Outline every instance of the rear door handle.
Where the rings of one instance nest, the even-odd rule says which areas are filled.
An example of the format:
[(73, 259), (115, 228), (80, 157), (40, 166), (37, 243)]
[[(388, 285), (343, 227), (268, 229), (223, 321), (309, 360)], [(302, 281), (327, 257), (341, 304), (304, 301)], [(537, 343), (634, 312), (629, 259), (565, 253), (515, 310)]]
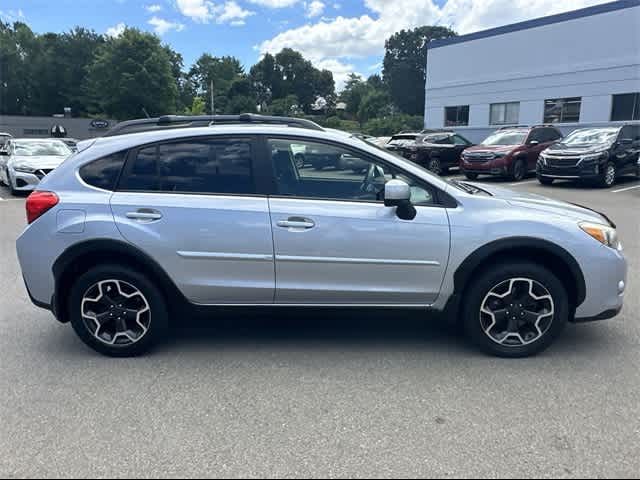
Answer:
[(128, 219), (136, 220), (142, 222), (151, 222), (159, 220), (162, 218), (162, 214), (158, 211), (151, 209), (140, 209), (134, 212), (129, 212), (125, 214)]
[(304, 230), (311, 229), (315, 227), (315, 222), (309, 219), (301, 217), (290, 217), (286, 220), (282, 220), (277, 222), (277, 226), (284, 228), (296, 229), (300, 230), (300, 229)]

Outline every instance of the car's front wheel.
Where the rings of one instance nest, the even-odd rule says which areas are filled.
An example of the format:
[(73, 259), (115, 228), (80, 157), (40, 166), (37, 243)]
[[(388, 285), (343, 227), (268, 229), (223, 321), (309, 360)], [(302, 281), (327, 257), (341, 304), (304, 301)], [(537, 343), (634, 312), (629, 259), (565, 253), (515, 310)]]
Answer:
[(567, 292), (561, 281), (546, 268), (529, 262), (503, 263), (490, 268), (482, 273), (473, 283), (467, 291), (464, 300), (463, 320), (466, 333), (473, 342), (487, 353), (497, 356), (511, 358), (525, 357), (537, 354), (549, 347), (562, 331), (568, 321), (569, 311), (569, 301)]
[(615, 184), (617, 176), (617, 169), (615, 163), (609, 161), (602, 170), (600, 176), (598, 180), (598, 184), (600, 187), (607, 188), (612, 186)]
[(97, 266), (80, 276), (71, 287), (68, 307), (72, 326), (77, 334), (85, 344), (102, 354), (115, 357), (129, 357), (144, 354), (164, 338), (168, 329), (168, 318), (166, 302), (159, 288), (144, 275), (130, 268), (115, 264)]
[(545, 177), (541, 175), (538, 175), (537, 178), (540, 184), (547, 186), (552, 185), (554, 181), (554, 179), (549, 177)]
[(430, 157), (427, 164), (430, 171), (437, 175), (441, 175), (443, 172), (440, 159), (436, 157)]

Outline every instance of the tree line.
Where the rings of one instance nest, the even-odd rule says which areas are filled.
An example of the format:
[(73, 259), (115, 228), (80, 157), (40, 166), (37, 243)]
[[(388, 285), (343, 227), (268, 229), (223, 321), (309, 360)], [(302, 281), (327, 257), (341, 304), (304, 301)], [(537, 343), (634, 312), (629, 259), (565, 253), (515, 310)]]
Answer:
[[(286, 48), (274, 55), (266, 54), (247, 71), (237, 58), (230, 56), (216, 57), (205, 52), (186, 70), (182, 55), (160, 41), (159, 36), (130, 27), (119, 36), (111, 37), (80, 27), (64, 33), (35, 34), (24, 22), (10, 24), (0, 22), (0, 114), (27, 115), (50, 115), (63, 113), (65, 107), (70, 107), (73, 116), (106, 116), (120, 120), (168, 114), (212, 114), (211, 96), (215, 113), (235, 114), (246, 112), (258, 112), (276, 115), (307, 116), (328, 126), (382, 135), (396, 129), (421, 127), (424, 108), (424, 88), (427, 42), (456, 34), (446, 27), (423, 27), (394, 34), (386, 43), (382, 75), (372, 75), (367, 79), (351, 74), (342, 92), (337, 95), (332, 72), (317, 68), (297, 51)], [(340, 103), (346, 104), (346, 110), (338, 108)]]

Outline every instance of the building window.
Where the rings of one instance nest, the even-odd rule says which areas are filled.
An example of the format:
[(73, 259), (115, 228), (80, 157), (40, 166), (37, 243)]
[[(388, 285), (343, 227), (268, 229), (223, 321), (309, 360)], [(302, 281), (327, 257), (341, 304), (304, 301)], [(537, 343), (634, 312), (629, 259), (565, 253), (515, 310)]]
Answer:
[(499, 103), (491, 104), (490, 109), (490, 124), (493, 125), (518, 124), (519, 120), (519, 112), (520, 102), (510, 102), (508, 103)]
[(631, 93), (625, 94), (613, 95), (613, 101), (611, 117), (611, 121), (640, 120), (640, 93)]
[(445, 107), (445, 126), (467, 126), (469, 123), (469, 106), (467, 105), (465, 106), (459, 106)]
[(553, 99), (545, 100), (544, 123), (579, 123), (581, 106), (581, 97), (569, 97), (571, 98)]

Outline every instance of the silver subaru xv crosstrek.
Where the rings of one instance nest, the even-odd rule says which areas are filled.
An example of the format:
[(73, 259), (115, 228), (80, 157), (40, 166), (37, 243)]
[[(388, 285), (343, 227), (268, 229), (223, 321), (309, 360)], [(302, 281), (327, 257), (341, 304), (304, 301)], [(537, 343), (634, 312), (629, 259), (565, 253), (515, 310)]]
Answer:
[[(412, 308), (440, 312), (447, 319), (460, 324), (474, 343), (494, 356), (521, 357), (541, 352), (558, 337), (566, 323), (613, 318), (622, 308), (627, 266), (614, 225), (607, 217), (587, 208), (498, 187), (447, 181), (406, 160), (355, 137), (325, 130), (305, 120), (244, 115), (235, 117), (195, 117), (202, 121), (174, 117), (128, 122), (104, 138), (79, 143), (78, 152), (46, 177), (26, 202), (28, 226), (17, 241), (18, 256), (29, 295), (36, 305), (51, 310), (60, 322), (70, 322), (79, 337), (93, 349), (110, 356), (131, 356), (146, 352), (166, 336), (170, 320), (220, 307), (307, 307)], [(367, 166), (357, 173), (328, 166), (320, 169), (293, 157), (308, 151), (338, 158), (346, 154)]]

